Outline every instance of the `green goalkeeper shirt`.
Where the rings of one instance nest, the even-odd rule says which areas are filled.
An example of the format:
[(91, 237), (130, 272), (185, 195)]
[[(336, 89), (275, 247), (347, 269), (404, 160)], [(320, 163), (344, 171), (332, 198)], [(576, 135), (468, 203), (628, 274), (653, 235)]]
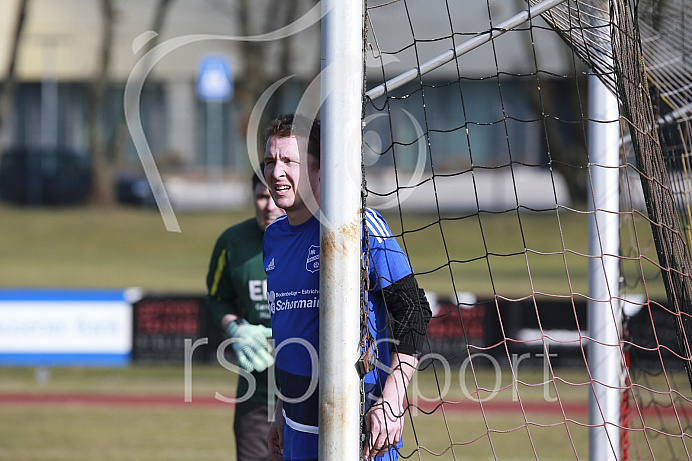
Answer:
[[(206, 280), (207, 288), (206, 305), (215, 324), (221, 327), (221, 321), (226, 314), (232, 314), (245, 319), (251, 324), (261, 324), (271, 328), (271, 319), (266, 296), (266, 275), (263, 267), (262, 252), (263, 231), (259, 227), (254, 217), (225, 230), (217, 240), (211, 258)], [(256, 382), (256, 390), (249, 401), (267, 404), (268, 398), (267, 380), (269, 372), (265, 371), (261, 373), (252, 372)], [(244, 396), (249, 388), (248, 380), (239, 374), (236, 397)]]

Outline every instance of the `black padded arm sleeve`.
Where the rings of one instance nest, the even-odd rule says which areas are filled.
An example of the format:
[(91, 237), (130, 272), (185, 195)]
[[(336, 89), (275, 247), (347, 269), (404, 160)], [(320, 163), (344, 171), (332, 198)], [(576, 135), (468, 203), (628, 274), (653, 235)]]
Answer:
[(392, 349), (397, 352), (418, 357), (422, 350), (426, 334), (427, 326), (432, 314), (429, 304), (425, 295), (424, 290), (420, 289), (414, 276), (410, 274), (386, 287), (381, 290), (390, 318), (392, 337), (394, 341)]

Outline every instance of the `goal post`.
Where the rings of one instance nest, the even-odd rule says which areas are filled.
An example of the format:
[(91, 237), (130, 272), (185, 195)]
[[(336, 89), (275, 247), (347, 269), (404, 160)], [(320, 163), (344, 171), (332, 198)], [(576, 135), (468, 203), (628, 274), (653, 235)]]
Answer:
[(619, 105), (617, 99), (596, 75), (589, 75), (589, 107), (590, 117), (588, 138), (590, 157), (590, 180), (593, 192), (590, 210), (593, 214), (589, 221), (589, 277), (588, 332), (589, 336), (587, 364), (591, 382), (591, 391), (589, 395), (590, 451), (590, 461), (614, 461), (620, 458), (620, 407), (622, 388), (621, 372), (622, 366), (620, 343), (621, 319), (619, 292), (620, 274), (618, 257), (620, 250), (619, 200), (620, 150)]
[(321, 144), (320, 283), (319, 460), (360, 460), (360, 378), (356, 368), (360, 333), (360, 318), (361, 172), (361, 123), (363, 76), (363, 5), (361, 1), (337, 0), (322, 0)]

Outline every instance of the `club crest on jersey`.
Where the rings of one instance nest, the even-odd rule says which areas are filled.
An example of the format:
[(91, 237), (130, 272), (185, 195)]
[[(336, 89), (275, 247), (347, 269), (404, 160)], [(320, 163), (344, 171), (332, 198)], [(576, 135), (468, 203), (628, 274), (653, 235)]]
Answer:
[(306, 270), (312, 273), (319, 271), (320, 265), (320, 247), (317, 245), (311, 245), (308, 251), (307, 259), (306, 264)]
[(269, 292), (268, 291), (267, 296), (268, 305), (270, 312), (271, 316), (275, 313), (276, 307), (275, 309), (276, 304), (275, 303), (276, 299), (276, 295), (274, 291), (273, 290)]

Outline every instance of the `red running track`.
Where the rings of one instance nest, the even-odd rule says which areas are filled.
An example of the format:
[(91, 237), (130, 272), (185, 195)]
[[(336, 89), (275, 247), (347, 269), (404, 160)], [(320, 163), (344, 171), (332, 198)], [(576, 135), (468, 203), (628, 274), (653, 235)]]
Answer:
[[(220, 407), (233, 405), (211, 397), (193, 397), (189, 403), (181, 396), (93, 394), (22, 393), (0, 394), (0, 405), (10, 404), (15, 405), (100, 405), (123, 406), (178, 406), (194, 408), (205, 407)], [(532, 402), (523, 404), (523, 411), (548, 414), (562, 414), (563, 412), (571, 417), (588, 415), (588, 407), (586, 403), (564, 403), (560, 406), (557, 402)], [(515, 412), (521, 409), (518, 402), (507, 402), (490, 400), (482, 403), (483, 411), (496, 413), (503, 412)], [(444, 411), (451, 411), (480, 412), (480, 404), (475, 401), (468, 400), (460, 402), (449, 402), (444, 404)], [(429, 413), (439, 408), (437, 404), (430, 402), (419, 402), (417, 406), (422, 412)]]
[[(167, 395), (90, 394), (50, 393), (6, 393), (0, 395), (0, 405), (77, 405), (92, 406), (96, 405), (128, 407), (161, 406), (169, 406), (194, 408), (213, 407), (230, 407), (234, 404), (227, 403), (212, 397), (193, 397), (190, 402), (186, 402), (183, 396)], [(523, 411), (528, 414), (565, 415), (568, 419), (583, 418), (588, 417), (588, 404), (586, 403), (537, 401), (519, 403), (515, 402), (489, 400), (482, 403), (483, 413), (517, 413)], [(444, 407), (445, 412), (462, 412), (481, 414), (481, 403), (471, 400), (466, 400), (459, 402), (445, 402)], [(676, 409), (671, 406), (653, 405), (639, 410), (644, 416), (653, 414), (665, 417), (676, 417)], [(419, 401), (417, 406), (421, 412), (428, 413), (440, 411), (438, 403)], [(637, 412), (636, 408), (632, 408), (633, 412)], [(678, 411), (687, 411), (679, 408)]]

